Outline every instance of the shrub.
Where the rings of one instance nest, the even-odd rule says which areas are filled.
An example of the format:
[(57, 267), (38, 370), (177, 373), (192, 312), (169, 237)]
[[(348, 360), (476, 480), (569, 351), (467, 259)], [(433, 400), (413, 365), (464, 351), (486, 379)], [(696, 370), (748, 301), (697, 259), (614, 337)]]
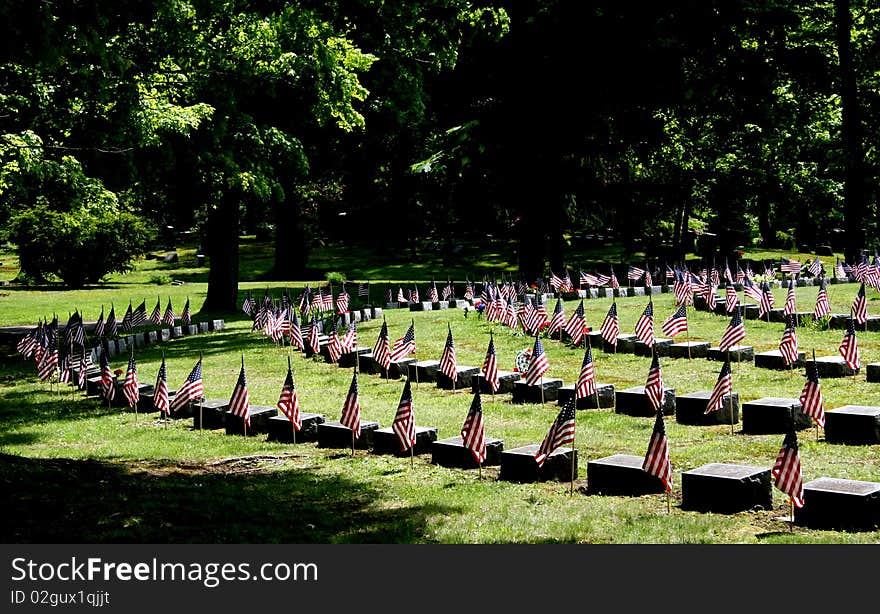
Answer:
[(346, 277), (344, 273), (338, 272), (332, 271), (334, 272), (327, 272), (325, 275), (326, 281), (330, 282), (328, 283), (339, 285), (347, 281)]

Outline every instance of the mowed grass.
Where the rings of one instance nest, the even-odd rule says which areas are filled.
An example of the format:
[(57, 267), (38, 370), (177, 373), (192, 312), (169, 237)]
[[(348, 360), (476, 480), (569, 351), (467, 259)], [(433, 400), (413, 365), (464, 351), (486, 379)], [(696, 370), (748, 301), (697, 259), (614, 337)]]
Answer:
[[(690, 513), (679, 509), (681, 472), (714, 461), (771, 467), (782, 442), (782, 435), (742, 435), (738, 426), (695, 427), (666, 420), (676, 488), (668, 515), (665, 496), (605, 497), (584, 495), (587, 461), (617, 453), (644, 455), (654, 420), (617, 415), (611, 410), (577, 412), (578, 488), (572, 497), (567, 483), (515, 484), (499, 481), (497, 467), (478, 472), (434, 467), (428, 457), (400, 458), (317, 448), (314, 444), (287, 445), (193, 429), (191, 420), (165, 426), (148, 416), (101, 407), (99, 402), (37, 382), (33, 365), (13, 358), (2, 365), (4, 376), (0, 388), (3, 502), (14, 521), (4, 524), (5, 541), (258, 542), (403, 542), (436, 543), (564, 542), (585, 543), (741, 543), (782, 542), (878, 543), (880, 532), (845, 533), (797, 528), (792, 532), (775, 518), (788, 514), (787, 498), (774, 488), (774, 510), (726, 515)], [(252, 404), (274, 406), (286, 372), (288, 349), (275, 347), (244, 320), (231, 318), (225, 331), (176, 340), (136, 352), (141, 382), (153, 383), (164, 351), (171, 388), (179, 386), (201, 354), (203, 358), (206, 397), (229, 399), (244, 355)], [(418, 359), (440, 359), (448, 325), (452, 327), (459, 365), (481, 365), (493, 329), (501, 369), (512, 370), (515, 352), (533, 344), (532, 340), (458, 310), (419, 313), (385, 310), (392, 339), (402, 336), (411, 319), (415, 321)], [(880, 446), (827, 445), (820, 430), (799, 432), (804, 481), (823, 476), (880, 481)], [(503, 438), (506, 449), (541, 441), (560, 408), (556, 405), (512, 405), (508, 394), (483, 398), (487, 437)], [(353, 372), (291, 353), (302, 410), (338, 419)], [(441, 438), (457, 435), (472, 400), (471, 393), (444, 391), (422, 382), (413, 390), (417, 423), (437, 427)], [(765, 396), (798, 397), (803, 384), (803, 372), (776, 372), (733, 364), (734, 387), (743, 401)], [(390, 427), (404, 383), (361, 374), (360, 391), (363, 418)], [(712, 388), (721, 364), (709, 361), (661, 359), (664, 383), (682, 393)], [(645, 384), (650, 358), (610, 354), (594, 351), (598, 381), (621, 388)], [(861, 373), (853, 378), (822, 380), (826, 409), (850, 403), (877, 406), (880, 395)], [(583, 349), (544, 339), (553, 376), (574, 384), (583, 358)], [(821, 355), (836, 354), (843, 331), (798, 328), (801, 349)], [(718, 342), (730, 318), (690, 310), (690, 339)], [(746, 342), (760, 351), (777, 348), (784, 325), (746, 320)], [(618, 298), (622, 333), (631, 331), (648, 298)], [(35, 296), (30, 320), (63, 308), (67, 297), (46, 293)], [(834, 311), (847, 312), (858, 285), (828, 286)], [(863, 363), (880, 359), (880, 335), (859, 332)], [(599, 327), (611, 300), (585, 300), (587, 323)], [(671, 294), (653, 297), (657, 329), (674, 308)], [(382, 321), (359, 325), (360, 345), (373, 346)], [(811, 310), (817, 288), (798, 288), (798, 309)], [(126, 288), (110, 288), (85, 295), (98, 304)], [(869, 312), (878, 313), (877, 295), (871, 290)], [(3, 321), (20, 322), (0, 303)], [(224, 459), (253, 456), (249, 461), (225, 463)], [(785, 290), (776, 290), (777, 305), (784, 303)], [(111, 367), (125, 369), (125, 359), (117, 359)], [(566, 302), (567, 316), (578, 302)]]

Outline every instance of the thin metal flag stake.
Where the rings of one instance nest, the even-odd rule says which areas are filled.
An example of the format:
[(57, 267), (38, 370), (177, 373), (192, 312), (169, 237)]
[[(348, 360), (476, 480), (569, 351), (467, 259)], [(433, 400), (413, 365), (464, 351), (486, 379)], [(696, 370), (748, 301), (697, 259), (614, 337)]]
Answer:
[[(731, 435), (734, 435), (734, 405), (733, 400), (732, 379), (731, 375), (731, 391), (729, 397), (729, 407), (730, 419)], [(729, 347), (726, 352), (727, 364), (730, 365), (730, 352)]]
[(684, 306), (685, 312), (685, 318), (686, 326), (685, 330), (686, 338), (686, 343), (688, 354), (688, 359), (691, 359), (691, 348), (689, 340), (689, 327), (687, 327), (687, 304), (686, 301)]
[[(819, 442), (819, 426), (818, 422), (813, 421), (815, 422), (816, 431), (815, 429), (816, 437), (816, 441)], [(815, 349), (813, 349), (812, 352), (812, 358), (814, 363), (814, 367), (818, 370), (817, 364), (816, 361)]]
[[(296, 433), (295, 422), (291, 420), (292, 438), (292, 443), (296, 445)], [(289, 371), (291, 368), (290, 351), (288, 349), (288, 363)], [(295, 393), (295, 383), (293, 392)]]
[[(203, 395), (199, 397), (199, 427), (200, 433), (203, 429)], [(201, 350), (199, 354), (200, 355), (199, 362), (201, 363), (203, 357)]]
[(410, 447), (410, 451), (411, 469), (415, 468), (414, 467), (414, 447), (411, 443)]
[[(575, 475), (575, 466), (576, 450), (575, 445), (574, 432), (572, 436), (571, 451), (571, 468), (570, 491), (570, 496), (572, 496), (574, 487)], [(576, 430), (576, 417), (575, 419), (575, 432)], [(576, 410), (575, 412), (575, 418), (576, 416)]]

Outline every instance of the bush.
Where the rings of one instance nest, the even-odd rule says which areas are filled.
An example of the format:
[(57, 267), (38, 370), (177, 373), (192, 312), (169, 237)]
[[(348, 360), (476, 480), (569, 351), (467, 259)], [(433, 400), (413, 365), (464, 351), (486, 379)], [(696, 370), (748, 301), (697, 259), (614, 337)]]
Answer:
[(346, 277), (344, 273), (333, 271), (335, 272), (327, 272), (325, 275), (326, 281), (332, 284), (340, 285), (347, 281)]
[(22, 276), (42, 281), (55, 275), (71, 287), (79, 287), (87, 283), (95, 283), (109, 273), (130, 271), (132, 258), (142, 254), (153, 235), (152, 230), (139, 217), (110, 206), (84, 207), (67, 212), (55, 211), (44, 205), (39, 205), (16, 214), (10, 221), (10, 236), (18, 247)]

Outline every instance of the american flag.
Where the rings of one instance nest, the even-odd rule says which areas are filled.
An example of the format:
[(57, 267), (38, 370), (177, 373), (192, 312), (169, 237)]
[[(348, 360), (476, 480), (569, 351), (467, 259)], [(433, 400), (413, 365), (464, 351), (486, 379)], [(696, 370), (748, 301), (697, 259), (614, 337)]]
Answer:
[(342, 337), (340, 342), (343, 353), (348, 353), (358, 351), (358, 338), (356, 322), (352, 321), (345, 333)]
[(444, 374), (454, 382), (457, 382), (457, 375), (456, 356), (452, 333), (451, 332), (451, 326), (448, 326), (448, 333), (445, 345), (440, 359), (439, 368), (440, 372)]
[(809, 273), (810, 273), (814, 276), (819, 276), (822, 271), (822, 265), (819, 256), (813, 259), (808, 268)]
[(145, 300), (132, 312), (132, 327), (139, 327), (147, 324), (147, 316), (146, 311)]
[(419, 294), (416, 286), (413, 286), (411, 297), (412, 302), (418, 303), (419, 302)]
[[(247, 296), (244, 300), (242, 306), (242, 311), (251, 318), (255, 314), (256, 308), (256, 302), (253, 296), (251, 291), (249, 289)], [(158, 308), (158, 302), (157, 304), (157, 310)]]
[(133, 316), (132, 312), (133, 310), (131, 300), (127, 309), (121, 322), (120, 327), (123, 332), (131, 332), (133, 328), (132, 320)]
[(735, 282), (728, 261), (725, 264), (724, 274), (723, 272), (724, 280), (726, 285), (733, 285)]
[(817, 366), (814, 361), (809, 361), (806, 366), (806, 381), (799, 399), (802, 406), (803, 413), (813, 418), (814, 423), (823, 428), (825, 424), (825, 416)]
[(655, 350), (653, 353), (652, 362), (644, 388), (644, 392), (655, 411), (660, 412), (662, 406), (664, 397), (664, 388), (662, 380), (662, 371), (659, 362), (658, 354)]
[(600, 334), (603, 339), (613, 346), (617, 346), (617, 338), (620, 330), (619, 325), (619, 321), (617, 311), (616, 302), (612, 302), (607, 314), (600, 329)]
[(386, 322), (383, 320), (382, 327), (373, 350), (373, 359), (382, 369), (387, 370), (390, 366), (391, 361), (390, 356), (390, 345), (389, 334)]
[(851, 317), (847, 322), (847, 327), (842, 341), (839, 347), (839, 352), (843, 357), (848, 366), (853, 369), (860, 369), (860, 352), (858, 346), (853, 318)]
[(301, 314), (303, 314), (303, 318), (310, 311), (311, 307), (311, 294), (312, 292), (310, 287), (306, 286), (301, 293), (298, 298), (298, 306)]
[(71, 354), (62, 347), (62, 352), (59, 361), (59, 370), (58, 381), (61, 383), (71, 383)]
[(659, 478), (663, 483), (667, 491), (671, 491), (673, 487), (671, 462), (669, 457), (668, 444), (662, 410), (657, 412), (652, 434), (642, 467), (644, 471)]
[(606, 275), (596, 272), (595, 279), (596, 281), (595, 286), (603, 286), (607, 284), (611, 281), (611, 276)]
[(835, 268), (835, 274), (836, 278), (841, 279), (847, 279), (847, 274), (844, 266), (838, 257)]
[(715, 286), (720, 286), (720, 276), (717, 268), (713, 265), (709, 275), (710, 283)]
[(732, 386), (732, 375), (730, 361), (725, 361), (720, 371), (714, 387), (710, 395), (705, 412), (706, 414), (722, 409), (724, 398), (731, 394)]
[(649, 347), (653, 347), (654, 343), (654, 326), (653, 305), (650, 301), (638, 319), (635, 326), (635, 333), (637, 338)]
[(549, 369), (549, 363), (541, 341), (540, 337), (536, 335), (535, 342), (528, 370), (526, 374), (525, 381), (527, 385), (535, 385)]
[(557, 275), (551, 270), (551, 274), (550, 283), (554, 290), (558, 292), (564, 291), (565, 282), (561, 277)]
[(288, 418), (296, 431), (301, 431), (301, 413), (289, 357), (288, 358), (288, 370), (277, 404), (278, 409)]
[(762, 294), (759, 306), (759, 318), (770, 312), (773, 307), (774, 302), (774, 298), (768, 282), (764, 282), (762, 290)]
[(649, 287), (653, 286), (653, 280), (649, 269), (646, 268), (646, 269), (644, 277), (644, 283), (645, 287)]
[(539, 467), (543, 466), (547, 458), (557, 449), (562, 446), (574, 443), (575, 439), (576, 418), (575, 417), (575, 404), (574, 400), (569, 400), (563, 407), (554, 421), (534, 457)]
[(599, 286), (598, 280), (596, 276), (592, 274), (586, 273), (581, 270), (579, 277), (579, 286)]
[(683, 332), (687, 332), (688, 328), (686, 305), (681, 304), (676, 311), (665, 320), (661, 328), (663, 334), (670, 337), (674, 337)]
[(104, 336), (105, 327), (104, 316), (104, 309), (102, 304), (102, 310), (100, 315), (96, 323), (94, 331), (94, 335), (99, 338)]
[(447, 301), (454, 296), (454, 287), (451, 281), (448, 281), (444, 287), (441, 294), (442, 300)]
[(312, 353), (315, 354), (319, 353), (320, 349), (318, 326), (317, 318), (314, 313), (309, 328), (308, 337), (309, 347)]
[(402, 287), (398, 287), (397, 298), (397, 302), (401, 303), (408, 302), (407, 299), (404, 294)]
[(776, 486), (783, 492), (790, 496), (794, 505), (799, 508), (804, 506), (804, 495), (801, 466), (798, 449), (798, 445), (796, 433), (792, 428), (786, 435), (782, 446), (779, 452), (772, 470)]
[(799, 274), (801, 271), (802, 265), (799, 261), (782, 258), (781, 263), (780, 269), (782, 272)]
[(481, 399), (479, 387), (475, 387), (474, 397), (461, 431), (461, 435), (464, 447), (470, 450), (474, 458), (478, 464), (482, 464), (485, 460), (486, 456), (486, 447), (483, 416)]
[(202, 365), (202, 361), (200, 358), (181, 387), (178, 390), (170, 405), (170, 410), (173, 412), (178, 411), (184, 407), (191, 401), (200, 401), (203, 397)]
[(182, 324), (189, 326), (191, 323), (191, 319), (190, 300), (188, 296), (181, 316)]
[(249, 394), (244, 364), (244, 359), (242, 355), (241, 364), (241, 368), (239, 376), (231, 396), (228, 410), (231, 414), (242, 418), (246, 426), (250, 426), (250, 409)]
[(553, 315), (550, 321), (547, 331), (548, 336), (551, 336), (555, 333), (563, 328), (566, 322), (562, 302), (560, 298), (558, 298), (554, 310)]
[(541, 293), (537, 293), (535, 297), (536, 304), (534, 309), (531, 313), (526, 324), (527, 330), (536, 333), (541, 331), (548, 322), (548, 319), (546, 310)]
[(726, 313), (731, 314), (738, 309), (739, 305), (739, 298), (734, 285), (731, 284), (726, 286)]
[(578, 345), (583, 338), (585, 325), (584, 308), (583, 300), (581, 300), (578, 307), (566, 323), (563, 330), (569, 337), (574, 345)]
[(344, 287), (343, 288), (338, 295), (336, 301), (337, 313), (341, 314), (345, 313), (349, 311), (349, 304), (350, 298)]
[[(118, 328), (115, 315), (115, 310), (113, 305), (111, 303), (111, 309), (108, 315), (104, 330), (105, 330), (106, 336), (111, 337), (115, 337), (118, 333)], [(70, 327), (70, 323), (68, 323), (68, 328)]]
[(517, 315), (514, 307), (513, 302), (508, 302), (504, 313), (501, 320), (503, 324), (507, 326), (512, 329), (517, 329)]
[(585, 353), (577, 384), (575, 394), (576, 399), (586, 398), (596, 393), (595, 374), (591, 350), (591, 346), (588, 345)]
[(677, 304), (682, 304), (686, 305), (692, 303), (692, 291), (690, 279), (690, 274), (686, 272), (678, 271), (673, 286), (673, 291)]
[(123, 392), (131, 408), (134, 408), (137, 404), (139, 400), (139, 390), (137, 376), (137, 370), (133, 352), (132, 352), (130, 356), (125, 378), (123, 385)]
[(746, 274), (744, 272), (739, 265), (738, 263), (737, 265), (737, 270), (736, 279), (735, 281), (742, 284), (747, 278)]
[(793, 316), (789, 316), (779, 347), (779, 350), (785, 364), (790, 366), (798, 360), (798, 343)]
[(719, 350), (723, 352), (736, 345), (745, 338), (746, 333), (743, 321), (741, 316), (740, 309), (736, 309), (726, 330), (719, 343)]
[(464, 298), (469, 300), (473, 300), (474, 294), (473, 285), (467, 280), (464, 294)]
[(331, 328), (328, 334), (328, 338), (327, 347), (330, 360), (335, 363), (337, 363), (343, 352), (341, 341), (338, 332), (338, 327), (336, 321), (334, 320)]
[(400, 443), (402, 452), (410, 449), (416, 444), (416, 435), (415, 422), (413, 408), (413, 399), (409, 377), (407, 378), (398, 406), (396, 414), (392, 424), (392, 430), (396, 435)]
[(787, 316), (788, 315), (794, 315), (796, 312), (796, 301), (794, 285), (794, 281), (790, 280), (785, 304), (783, 314)]
[(429, 301), (433, 303), (439, 302), (439, 296), (435, 281), (433, 279), (429, 288), (428, 293)]
[(629, 265), (627, 274), (627, 278), (633, 281), (637, 281), (643, 277), (646, 273), (645, 269), (640, 268), (633, 265)]
[(820, 282), (819, 290), (817, 296), (814, 314), (815, 320), (829, 315), (831, 311), (824, 277)]
[(751, 279), (745, 278), (743, 282), (744, 294), (759, 304), (761, 302), (763, 297), (763, 293), (760, 287), (754, 283)]
[(165, 360), (163, 355), (163, 359), (157, 377), (154, 395), (154, 407), (163, 413), (169, 414), (169, 392), (167, 384), (167, 373)]
[(169, 298), (163, 318), (163, 323), (169, 326), (173, 327), (175, 323), (175, 314), (171, 303), (171, 299)]
[(344, 426), (348, 427), (354, 434), (355, 439), (359, 439), (360, 435), (360, 407), (359, 398), (358, 375), (357, 370), (354, 370), (351, 385), (344, 404), (340, 423)]
[(392, 292), (391, 288), (387, 288), (386, 291), (386, 303), (390, 303), (394, 302), (394, 296)]
[(404, 336), (395, 341), (391, 350), (391, 362), (397, 362), (416, 352), (416, 348), (414, 328), (414, 319)]
[(304, 351), (305, 347), (299, 322), (299, 321), (294, 310), (291, 311), (292, 316), (289, 321), (289, 332), (291, 343), (297, 347), (300, 351)]
[(162, 323), (161, 314), (161, 309), (160, 298), (157, 297), (157, 302), (150, 316), (149, 320), (151, 324), (159, 325)]
[(108, 360), (108, 351), (105, 345), (104, 351), (102, 351), (100, 360), (101, 370), (101, 382), (104, 399), (111, 402), (115, 397), (115, 384)]
[(852, 306), (852, 310), (856, 323), (863, 324), (867, 322), (867, 307), (865, 287), (865, 283), (862, 281), (857, 296)]
[(44, 352), (38, 366), (38, 376), (41, 381), (46, 381), (52, 377), (56, 370), (58, 365), (58, 350), (56, 346), (49, 346)]
[(368, 298), (369, 296), (369, 283), (360, 283), (358, 289), (358, 296)]
[(613, 268), (611, 268), (610, 275), (610, 287), (613, 289), (618, 289), (619, 287), (619, 283), (617, 278), (614, 272)]
[(80, 390), (86, 389), (87, 385), (88, 358), (84, 346), (80, 346), (80, 357), (79, 366), (77, 374), (78, 382), (77, 380), (77, 385)]
[(490, 332), (490, 339), (485, 358), (481, 370), (482, 373), (493, 392), (497, 392), (500, 386), (497, 358), (494, 342), (494, 335)]

